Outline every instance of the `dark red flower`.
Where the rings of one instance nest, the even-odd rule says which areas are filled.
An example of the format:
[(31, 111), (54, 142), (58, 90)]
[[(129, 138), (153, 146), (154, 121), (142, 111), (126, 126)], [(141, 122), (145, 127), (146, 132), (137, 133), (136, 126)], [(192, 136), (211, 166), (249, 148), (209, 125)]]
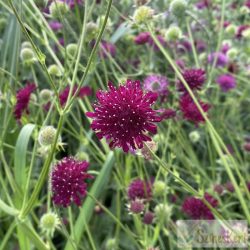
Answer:
[(218, 193), (220, 195), (223, 193), (224, 189), (223, 185), (219, 184), (216, 184), (214, 187), (214, 191)]
[[(182, 208), (183, 212), (184, 212), (193, 219), (197, 220), (198, 219), (203, 219), (210, 220), (214, 219), (214, 216), (210, 209), (208, 208), (202, 200), (194, 197), (189, 197), (187, 198), (186, 198), (182, 206)], [(213, 197), (207, 193), (205, 193), (204, 198), (209, 202), (212, 207), (217, 207), (218, 203), (218, 201)]]
[(148, 211), (146, 212), (145, 213), (143, 219), (143, 223), (147, 225), (149, 225), (153, 223), (154, 215), (155, 214), (149, 211)]
[(80, 207), (81, 201), (86, 195), (87, 190), (87, 186), (86, 179), (91, 179), (94, 177), (86, 172), (88, 168), (89, 163), (85, 161), (79, 161), (73, 158), (64, 158), (54, 166), (51, 175), (51, 186), (53, 195), (52, 197), (53, 201), (56, 205), (60, 205), (64, 207), (68, 206), (73, 202)]
[(150, 35), (150, 33), (148, 32), (143, 32), (139, 33), (134, 39), (134, 42), (139, 45), (141, 45), (145, 44), (149, 41)]
[(162, 120), (167, 119), (171, 119), (175, 117), (176, 117), (176, 111), (170, 108), (168, 109), (162, 110), (161, 116), (160, 114)]
[(114, 44), (103, 40), (101, 43), (101, 49), (99, 53), (100, 57), (103, 58), (108, 58), (108, 54), (112, 57), (114, 57), (116, 53), (116, 48)]
[(236, 190), (235, 189), (232, 183), (233, 182), (228, 181), (225, 185), (224, 183), (224, 187), (226, 188), (226, 190), (232, 193)]
[(130, 184), (128, 188), (127, 194), (129, 199), (132, 200), (139, 199), (143, 199), (147, 200), (151, 198), (152, 196), (152, 182), (150, 181), (146, 181), (139, 179), (137, 179), (130, 183)]
[[(60, 102), (61, 106), (64, 106), (66, 104), (70, 89), (70, 86), (67, 86), (59, 95)], [(87, 86), (83, 87), (81, 87), (79, 92), (77, 96), (77, 97), (81, 98), (85, 96), (90, 96), (92, 92), (91, 88)], [(72, 95), (74, 95), (77, 89), (77, 86), (74, 86), (73, 89)]]
[(151, 105), (157, 100), (157, 94), (152, 92), (143, 92), (139, 81), (135, 81), (127, 80), (126, 84), (116, 88), (110, 82), (108, 91), (98, 91), (97, 94), (98, 103), (94, 105), (95, 111), (93, 112), (87, 112), (87, 116), (94, 119), (91, 125), (91, 127), (96, 133), (99, 139), (105, 138), (111, 142), (109, 144), (111, 148), (118, 147), (122, 148), (124, 152), (128, 152), (130, 147), (134, 149), (143, 147), (143, 142), (150, 141), (152, 140), (146, 133), (147, 131), (156, 135), (157, 129), (155, 122), (160, 122), (161, 120), (156, 111), (151, 108)]
[[(180, 100), (180, 109), (182, 112), (185, 119), (194, 122), (197, 126), (197, 124), (205, 122), (205, 120), (194, 102), (191, 97), (187, 94), (186, 94), (182, 96)], [(203, 111), (206, 112), (210, 109), (210, 105), (199, 101), (199, 103)]]
[[(150, 35), (148, 42), (149, 45), (156, 51), (160, 50), (159, 49), (158, 45), (157, 45), (151, 36)], [(157, 35), (157, 39), (162, 46), (165, 47), (167, 44), (163, 36), (159, 35)]]
[(17, 92), (16, 99), (17, 100), (16, 103), (14, 111), (15, 118), (18, 120), (20, 120), (22, 116), (23, 112), (25, 112), (25, 110), (28, 114), (28, 107), (30, 99), (31, 93), (36, 89), (36, 85), (33, 83), (28, 83), (25, 87), (21, 89)]
[(244, 31), (250, 28), (250, 25), (240, 25), (237, 30), (236, 36), (238, 39), (242, 38), (242, 35)]
[[(197, 89), (201, 89), (201, 88), (205, 81), (205, 71), (201, 69), (187, 69), (182, 73), (183, 77), (188, 84), (191, 89), (193, 90)], [(186, 89), (182, 82), (180, 80), (179, 83), (179, 90), (182, 91), (186, 91)]]

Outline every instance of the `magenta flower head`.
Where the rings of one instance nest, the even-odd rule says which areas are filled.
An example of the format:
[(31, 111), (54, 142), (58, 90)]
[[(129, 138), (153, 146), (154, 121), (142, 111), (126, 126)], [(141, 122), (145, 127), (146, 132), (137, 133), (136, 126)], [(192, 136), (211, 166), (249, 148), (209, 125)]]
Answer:
[(72, 201), (78, 206), (80, 206), (82, 200), (86, 195), (87, 189), (87, 185), (86, 180), (94, 177), (86, 172), (88, 168), (89, 163), (85, 161), (79, 161), (73, 158), (64, 158), (54, 166), (51, 173), (51, 187), (53, 196), (52, 197), (54, 203), (61, 206), (66, 207), (70, 205)]
[[(197, 126), (200, 122), (201, 123), (205, 122), (205, 119), (204, 119), (196, 105), (192, 99), (188, 94), (186, 94), (182, 96), (180, 100), (180, 109), (182, 112), (185, 119), (194, 122)], [(204, 112), (206, 112), (210, 109), (210, 105), (199, 101), (199, 103), (202, 108)]]
[(79, 5), (82, 4), (83, 0), (59, 0), (62, 2), (66, 3), (71, 9), (75, 7), (75, 4)]
[(197, 8), (200, 9), (208, 8), (211, 4), (211, 0), (200, 0), (196, 5)]
[(241, 39), (242, 37), (243, 32), (248, 29), (250, 29), (250, 25), (240, 25), (237, 30), (236, 37), (236, 38)]
[(151, 139), (146, 132), (156, 134), (157, 128), (154, 122), (160, 122), (161, 118), (157, 115), (157, 111), (153, 110), (151, 106), (157, 99), (157, 93), (149, 92), (144, 93), (141, 88), (139, 81), (135, 81), (127, 80), (126, 85), (121, 85), (117, 88), (110, 83), (108, 84), (109, 88), (108, 91), (98, 91), (97, 94), (98, 103), (94, 105), (95, 111), (86, 113), (87, 116), (94, 119), (90, 127), (96, 132), (97, 137), (100, 139), (105, 138), (110, 142), (109, 145), (111, 148), (118, 147), (122, 148), (124, 152), (128, 152), (130, 147), (133, 149), (143, 148), (143, 142), (151, 141)]
[(150, 33), (148, 32), (143, 32), (139, 33), (134, 39), (134, 42), (138, 45), (142, 45), (148, 43), (148, 42), (150, 38)]
[(215, 53), (217, 52), (214, 52), (208, 55), (208, 62), (211, 64), (213, 64), (214, 61), (217, 57), (216, 66), (219, 67), (223, 67), (227, 65), (229, 60), (227, 56), (223, 53), (221, 52)]
[(168, 92), (167, 88), (169, 83), (166, 77), (165, 76), (157, 75), (150, 75), (144, 79), (144, 85), (143, 85), (145, 90), (148, 91), (154, 92), (158, 94), (160, 96), (165, 96), (169, 93)]
[(227, 92), (230, 90), (235, 88), (236, 86), (236, 81), (234, 77), (232, 75), (228, 74), (222, 74), (224, 75), (220, 75), (217, 79), (216, 81), (220, 86), (222, 91)]
[(28, 84), (17, 92), (16, 97), (16, 103), (14, 111), (14, 113), (16, 120), (20, 120), (22, 116), (23, 112), (25, 112), (25, 110), (28, 114), (28, 107), (30, 99), (31, 93), (36, 89), (36, 85), (33, 83), (28, 83)]
[[(66, 104), (67, 100), (70, 90), (70, 86), (68, 86), (59, 94), (59, 98), (61, 106), (64, 106)], [(90, 96), (92, 93), (92, 91), (90, 87), (86, 86), (82, 87), (81, 87), (79, 92), (77, 96), (77, 97), (81, 98), (85, 96)], [(72, 95), (74, 95), (77, 89), (77, 86), (74, 86), (73, 89)]]
[(108, 55), (111, 55), (109, 56), (114, 57), (116, 54), (116, 48), (114, 44), (103, 40), (101, 43), (101, 49), (99, 53), (100, 57), (103, 58), (108, 58)]
[[(205, 81), (205, 71), (201, 69), (187, 69), (182, 73), (183, 77), (188, 84), (191, 89), (194, 90), (200, 90)], [(182, 91), (187, 91), (185, 87), (180, 80), (178, 84), (179, 86), (179, 90)]]
[(54, 31), (58, 31), (62, 29), (63, 27), (62, 23), (61, 23), (57, 21), (50, 21), (49, 24), (50, 28)]
[[(148, 42), (148, 43), (155, 51), (159, 51), (159, 47), (158, 46), (154, 41), (152, 37), (150, 35)], [(161, 44), (164, 48), (167, 44), (164, 38), (162, 37), (164, 36), (158, 35), (157, 34), (157, 38), (160, 44)]]
[[(190, 197), (186, 198), (182, 206), (182, 209), (184, 213), (185, 213), (193, 219), (196, 220), (203, 219), (210, 220), (214, 219), (214, 216), (210, 209), (206, 206), (202, 200), (194, 197)], [(217, 207), (218, 205), (218, 201), (213, 197), (207, 193), (205, 193), (204, 198), (204, 199), (208, 201), (212, 207)]]
[(144, 200), (150, 200), (152, 196), (152, 181), (147, 181), (139, 179), (135, 179), (137, 180), (132, 181), (129, 186), (128, 189), (127, 193), (129, 200), (141, 199)]

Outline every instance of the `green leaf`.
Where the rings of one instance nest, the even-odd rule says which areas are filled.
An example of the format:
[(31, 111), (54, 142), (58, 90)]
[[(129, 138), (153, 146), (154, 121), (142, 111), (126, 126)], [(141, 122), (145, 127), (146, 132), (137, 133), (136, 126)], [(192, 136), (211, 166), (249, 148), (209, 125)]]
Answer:
[[(81, 209), (80, 213), (74, 226), (74, 232), (71, 236), (72, 239), (74, 234), (74, 238), (75, 242), (78, 245), (85, 230), (85, 224), (87, 224), (91, 218), (94, 209), (95, 203), (95, 201), (89, 197), (87, 197)], [(111, 151), (108, 155), (104, 165), (101, 170), (91, 189), (90, 194), (98, 199), (98, 198), (102, 192), (102, 191), (107, 184), (108, 183), (112, 168), (115, 160), (113, 151), (112, 153)], [(65, 250), (74, 250), (74, 249), (70, 240), (71, 239), (68, 239), (67, 244), (65, 248)]]
[(15, 148), (14, 165), (14, 172), (15, 180), (19, 187), (23, 190), (25, 186), (27, 177), (26, 174), (26, 157), (28, 146), (29, 141), (32, 133), (36, 125), (32, 124), (26, 124), (22, 129), (18, 137)]

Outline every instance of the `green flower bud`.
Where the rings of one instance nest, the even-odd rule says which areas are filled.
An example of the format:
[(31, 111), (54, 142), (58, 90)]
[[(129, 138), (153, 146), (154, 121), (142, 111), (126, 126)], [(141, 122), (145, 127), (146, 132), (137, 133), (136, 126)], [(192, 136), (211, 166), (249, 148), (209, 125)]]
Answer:
[[(102, 15), (98, 17), (97, 22), (98, 27), (101, 27), (103, 24), (105, 19), (105, 15)], [(113, 25), (113, 24), (110, 18), (108, 17), (106, 25), (106, 29), (111, 29)]]
[(30, 101), (34, 103), (38, 102), (37, 101), (37, 98), (36, 94), (32, 93), (31, 93), (30, 97)]
[(62, 73), (59, 67), (55, 64), (51, 65), (50, 65), (48, 69), (49, 74), (52, 75), (59, 77), (62, 76)]
[(247, 29), (242, 32), (242, 36), (246, 39), (250, 40), (250, 28)]
[(173, 0), (170, 5), (170, 12), (177, 17), (181, 17), (183, 16), (185, 12), (187, 7), (187, 3), (186, 0)]
[(165, 224), (165, 223), (169, 221), (172, 214), (172, 206), (170, 206), (166, 204), (158, 204), (155, 208), (154, 210), (156, 219), (159, 222), (161, 222)]
[(52, 126), (47, 126), (43, 128), (42, 128), (39, 133), (38, 138), (38, 142), (39, 140), (40, 145), (45, 146), (50, 146), (54, 141), (56, 136), (56, 132), (57, 132), (55, 128)]
[(250, 11), (248, 7), (247, 6), (243, 6), (240, 8), (240, 12), (242, 15), (246, 15), (250, 13)]
[(21, 49), (20, 57), (23, 62), (26, 63), (32, 63), (37, 60), (36, 59), (36, 58), (34, 53), (32, 49), (28, 48), (25, 48)]
[(67, 45), (66, 50), (67, 54), (68, 54), (73, 57), (77, 52), (78, 46), (77, 44), (72, 43)]
[(181, 29), (177, 26), (172, 26), (168, 28), (166, 32), (165, 36), (168, 41), (176, 41), (181, 38), (182, 34), (182, 33)]
[(160, 196), (164, 196), (166, 192), (166, 186), (165, 182), (161, 181), (155, 181), (153, 185), (153, 192), (154, 196), (158, 197)]
[(68, 4), (67, 3), (56, 0), (54, 1), (50, 4), (49, 9), (50, 13), (53, 18), (60, 18), (58, 17), (63, 16), (68, 13), (70, 9), (69, 8)]
[(51, 97), (52, 99), (53, 93), (51, 90), (47, 89), (44, 89), (40, 91), (39, 96), (43, 102), (47, 102), (50, 101)]
[(46, 233), (53, 236), (55, 229), (59, 227), (60, 223), (59, 219), (57, 215), (58, 214), (56, 214), (52, 212), (48, 212), (41, 217), (40, 222), (40, 226), (43, 232), (47, 232)]
[(89, 155), (85, 152), (79, 152), (78, 154), (77, 152), (76, 158), (81, 161), (89, 161)]
[(225, 31), (228, 35), (233, 36), (235, 35), (237, 29), (236, 25), (231, 24), (227, 26), (225, 30)]
[(88, 24), (87, 22), (86, 29), (86, 39), (89, 41), (95, 38), (96, 37), (97, 37), (98, 30), (98, 26), (97, 24), (93, 22), (89, 22)]
[(238, 54), (238, 50), (234, 48), (232, 48), (227, 51), (227, 56), (231, 59), (235, 59), (236, 58)]
[(155, 11), (151, 8), (147, 6), (141, 6), (135, 10), (133, 18), (135, 23), (140, 24), (146, 23), (151, 19), (152, 19), (154, 12)]
[(109, 239), (108, 239), (105, 245), (105, 249), (108, 250), (113, 250), (117, 249), (116, 244), (117, 246), (116, 240), (114, 237), (113, 239), (111, 238)]
[(200, 139), (200, 133), (197, 131), (193, 131), (189, 133), (189, 139), (190, 139), (192, 143), (197, 143)]

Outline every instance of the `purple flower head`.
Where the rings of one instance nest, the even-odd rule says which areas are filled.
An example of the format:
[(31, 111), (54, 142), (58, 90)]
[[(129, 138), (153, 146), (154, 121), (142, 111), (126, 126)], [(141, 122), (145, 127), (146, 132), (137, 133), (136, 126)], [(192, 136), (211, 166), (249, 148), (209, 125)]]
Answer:
[(138, 214), (142, 213), (145, 207), (144, 202), (143, 204), (143, 200), (137, 199), (133, 200), (131, 200), (128, 206), (130, 213), (134, 214)]
[(108, 58), (108, 54), (113, 57), (116, 55), (116, 49), (115, 45), (109, 42), (103, 40), (101, 43), (101, 49), (99, 53), (100, 57), (103, 58)]
[(178, 50), (179, 51), (183, 53), (186, 52), (190, 52), (192, 50), (192, 46), (190, 42), (191, 41), (185, 40), (181, 41), (180, 41), (177, 46)]
[(149, 225), (153, 223), (154, 215), (155, 214), (149, 211), (148, 211), (146, 212), (145, 213), (143, 219), (143, 223), (147, 225)]
[[(182, 96), (180, 100), (180, 109), (182, 112), (185, 119), (194, 122), (197, 126), (200, 122), (201, 123), (205, 122), (205, 119), (204, 119), (196, 105), (192, 99), (188, 94), (186, 94)], [(206, 112), (210, 109), (210, 105), (202, 102), (200, 101), (199, 103), (202, 108), (204, 112)]]
[(58, 31), (62, 29), (63, 26), (60, 22), (56, 21), (50, 21), (49, 24), (50, 28), (54, 31)]
[(154, 92), (158, 94), (159, 96), (161, 95), (166, 96), (168, 93), (168, 89), (167, 91), (168, 84), (169, 84), (167, 79), (165, 76), (157, 75), (150, 75), (144, 79), (144, 85), (143, 85), (145, 90), (148, 91)]
[(208, 8), (211, 4), (211, 0), (203, 0), (199, 1), (196, 5), (197, 8), (200, 9)]
[[(68, 97), (70, 89), (70, 86), (67, 86), (59, 95), (60, 102), (61, 106), (64, 106), (66, 104)], [(85, 96), (90, 96), (92, 93), (92, 91), (90, 87), (86, 86), (85, 87), (81, 87), (79, 92), (77, 96), (77, 97), (81, 98)], [(77, 86), (74, 86), (73, 90), (72, 95), (74, 95), (77, 89)]]
[(218, 67), (223, 67), (227, 65), (228, 61), (229, 61), (227, 56), (223, 53), (221, 52), (215, 53), (217, 52), (214, 52), (209, 55), (208, 56), (208, 61), (210, 64), (214, 64), (213, 63), (217, 56), (217, 60), (216, 65)]
[(206, 43), (204, 41), (200, 40), (196, 41), (195, 40), (195, 45), (196, 47), (198, 52), (201, 53), (205, 51), (207, 47)]
[(16, 120), (20, 120), (22, 116), (23, 112), (25, 112), (25, 110), (28, 114), (28, 107), (30, 99), (31, 93), (36, 89), (36, 85), (33, 83), (28, 83), (28, 84), (17, 92), (16, 97), (16, 103), (14, 111), (14, 113)]
[(246, 152), (250, 152), (250, 142), (245, 142), (243, 146), (243, 148)]
[(162, 109), (158, 110), (162, 113), (160, 115), (162, 120), (166, 119), (167, 121), (167, 119), (171, 119), (175, 117), (176, 117), (176, 111), (173, 109), (170, 108), (166, 109)]
[[(183, 77), (188, 84), (191, 89), (193, 90), (197, 89), (200, 90), (205, 81), (205, 71), (201, 69), (187, 69), (182, 73)], [(181, 91), (185, 91), (186, 93), (186, 89), (185, 87), (180, 80), (178, 83), (180, 92)]]
[[(202, 200), (194, 197), (190, 197), (186, 198), (182, 206), (182, 209), (184, 213), (185, 213), (190, 217), (195, 220), (203, 219), (210, 220), (214, 219), (214, 216), (210, 209), (206, 206)], [(212, 207), (217, 207), (218, 203), (218, 201), (210, 195), (207, 193), (205, 193), (204, 198), (209, 202)]]
[(230, 49), (230, 45), (227, 43), (223, 44), (223, 45), (221, 49), (221, 52), (224, 54), (226, 54), (229, 49)]
[(245, 5), (246, 6), (250, 9), (250, 0), (246, 0)]
[(151, 108), (152, 104), (157, 100), (157, 93), (149, 92), (144, 93), (141, 88), (139, 81), (135, 81), (127, 80), (126, 84), (116, 87), (111, 83), (108, 84), (109, 88), (108, 91), (98, 91), (96, 95), (98, 100), (98, 103), (94, 105), (95, 111), (93, 112), (87, 112), (87, 116), (94, 119), (90, 127), (96, 132), (96, 134), (99, 139), (106, 138), (110, 142), (109, 144), (111, 148), (118, 147), (122, 148), (124, 152), (128, 152), (130, 147), (134, 149), (141, 148), (143, 147), (143, 142), (150, 141), (152, 140), (145, 132), (149, 132), (156, 135), (157, 128), (154, 123), (162, 121), (161, 120), (160, 116), (158, 116), (156, 111)]
[(224, 183), (224, 187), (226, 188), (226, 190), (232, 193), (236, 190), (235, 189), (232, 183), (233, 182), (228, 181), (225, 185)]
[(86, 172), (88, 168), (89, 163), (85, 161), (79, 161), (73, 158), (64, 158), (54, 166), (51, 173), (51, 181), (52, 195), (53, 193), (52, 200), (56, 205), (60, 205), (64, 207), (68, 206), (73, 202), (80, 207), (82, 199), (86, 196), (87, 189), (87, 185), (86, 180), (94, 177)]
[(137, 180), (132, 181), (129, 186), (128, 189), (127, 193), (129, 200), (141, 199), (144, 200), (150, 200), (152, 196), (152, 182), (150, 181), (146, 181), (139, 179), (135, 179)]
[(224, 190), (224, 186), (220, 184), (216, 184), (214, 187), (214, 191), (218, 193), (220, 196), (222, 194)]
[(227, 92), (230, 90), (235, 88), (236, 86), (236, 81), (234, 77), (232, 75), (228, 74), (222, 74), (224, 75), (220, 75), (217, 79), (216, 81), (220, 86), (222, 91)]
[(243, 32), (248, 29), (250, 28), (250, 25), (240, 25), (237, 30), (236, 37), (236, 38), (241, 39), (242, 37)]
[(71, 9), (75, 7), (75, 4), (79, 5), (82, 4), (83, 0), (60, 0), (61, 2), (65, 2)]
[(148, 43), (148, 42), (150, 38), (150, 33), (148, 32), (143, 32), (139, 33), (134, 39), (134, 42), (138, 45), (142, 45)]

